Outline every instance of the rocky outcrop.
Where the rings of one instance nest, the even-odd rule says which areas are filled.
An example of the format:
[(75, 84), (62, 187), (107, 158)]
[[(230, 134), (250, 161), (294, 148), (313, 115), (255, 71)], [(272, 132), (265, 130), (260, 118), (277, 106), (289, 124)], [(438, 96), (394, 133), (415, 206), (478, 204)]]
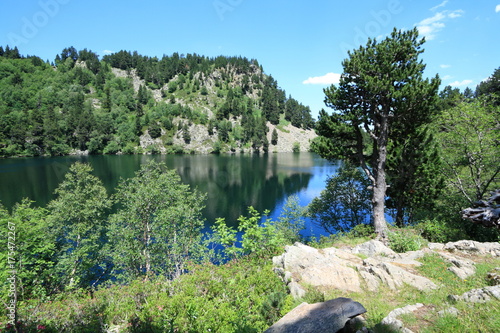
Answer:
[[(376, 291), (382, 284), (396, 291), (406, 283), (420, 290), (434, 289), (438, 287), (430, 280), (414, 273), (412, 268), (421, 264), (415, 258), (423, 255), (424, 253), (397, 254), (378, 241), (371, 241), (350, 250), (331, 248), (318, 250), (303, 244), (297, 243), (292, 246), (286, 246), (284, 254), (273, 258), (275, 270), (288, 285), (293, 296), (297, 298), (302, 297), (305, 293), (305, 286), (311, 286), (321, 290), (337, 289), (350, 292), (361, 292), (363, 284), (369, 291)], [(372, 256), (364, 260), (356, 254), (370, 255)]]
[(334, 289), (350, 292), (360, 292), (363, 288), (369, 291), (377, 291), (381, 286), (385, 286), (392, 290), (398, 290), (405, 285), (410, 285), (421, 291), (436, 289), (437, 285), (429, 279), (418, 274), (415, 269), (422, 264), (417, 260), (427, 254), (436, 253), (451, 265), (447, 269), (463, 280), (474, 274), (476, 270), (474, 261), (467, 259), (462, 255), (490, 255), (494, 257), (500, 256), (500, 243), (483, 243), (472, 241), (461, 241), (444, 244), (430, 243), (427, 249), (399, 254), (386, 247), (382, 242), (372, 240), (352, 248), (336, 249), (338, 248), (316, 249), (300, 243), (285, 247), (285, 252), (281, 255), (273, 258), (274, 269), (283, 279), (287, 284), (293, 296), (299, 298), (305, 295), (306, 286), (316, 287), (319, 291)]
[[(500, 257), (500, 243), (483, 243), (467, 240), (444, 244), (430, 243), (423, 250), (404, 253), (396, 253), (377, 240), (372, 240), (351, 248), (334, 248), (318, 249), (299, 243), (286, 247), (283, 254), (273, 258), (274, 269), (284, 280), (295, 298), (304, 297), (307, 289), (313, 287), (320, 291), (335, 289), (348, 292), (374, 292), (383, 286), (397, 291), (407, 284), (423, 292), (440, 287), (433, 282), (420, 274), (416, 268), (423, 264), (418, 260), (428, 254), (439, 256), (448, 263), (448, 270), (464, 281), (476, 272), (476, 258), (483, 256)], [(451, 303), (462, 302), (482, 303), (500, 299), (500, 267), (489, 272), (486, 277), (492, 286), (472, 290), (461, 295), (450, 295), (447, 300)], [(266, 332), (336, 332), (331, 330), (296, 330), (295, 323), (306, 322), (314, 327), (312, 323), (304, 319), (320, 305), (310, 305), (303, 303), (278, 322), (280, 330), (270, 330)], [(420, 304), (410, 305), (392, 311), (380, 322), (395, 331), (410, 333), (410, 329), (404, 327), (400, 317), (405, 314), (433, 311), (433, 307)], [(438, 312), (438, 316), (459, 315), (459, 310), (450, 307)], [(371, 332), (365, 326), (360, 332)]]
[(350, 320), (357, 316), (366, 312), (366, 309), (359, 303), (347, 298), (338, 298), (324, 302), (312, 304), (302, 303), (269, 328), (265, 333), (303, 333), (301, 332), (314, 333), (337, 332), (343, 329)]
[(482, 255), (489, 254), (495, 257), (500, 257), (500, 243), (487, 242), (483, 243), (474, 241), (467, 240), (463, 240), (458, 242), (448, 243), (444, 245), (443, 249), (450, 252), (460, 252), (473, 255)]

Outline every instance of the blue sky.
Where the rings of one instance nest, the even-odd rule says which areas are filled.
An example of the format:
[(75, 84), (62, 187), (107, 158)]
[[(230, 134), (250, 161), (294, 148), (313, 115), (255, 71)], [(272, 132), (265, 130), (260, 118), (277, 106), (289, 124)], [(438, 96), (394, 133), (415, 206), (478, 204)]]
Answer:
[(427, 65), (426, 76), (434, 76), (437, 72), (445, 85), (475, 89), (476, 85), (494, 72), (500, 65), (500, 0), (444, 0), (430, 1), (404, 0), (353, 0), (349, 1), (327, 0), (145, 0), (98, 1), (94, 0), (0, 0), (0, 45), (17, 46), (22, 54), (36, 55), (51, 61), (66, 47), (73, 46), (78, 50), (87, 48), (100, 55), (121, 50), (137, 51), (141, 54), (159, 57), (177, 52), (182, 54), (193, 53), (209, 56), (225, 55), (255, 58), (262, 64), (266, 73), (274, 76), (282, 89), (304, 104), (310, 106), (314, 116), (323, 108), (323, 88), (337, 81), (342, 69), (341, 62), (347, 55), (347, 51), (365, 44), (368, 37), (383, 38), (395, 28), (410, 29), (416, 25), (427, 40), (423, 60)]

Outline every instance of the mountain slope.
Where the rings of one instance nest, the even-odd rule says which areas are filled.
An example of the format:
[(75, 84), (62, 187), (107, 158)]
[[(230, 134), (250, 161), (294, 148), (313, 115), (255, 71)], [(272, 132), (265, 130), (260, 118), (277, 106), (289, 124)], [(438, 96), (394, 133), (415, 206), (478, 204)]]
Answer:
[(226, 57), (208, 58), (194, 54), (165, 56), (160, 59), (123, 51), (104, 57), (101, 61), (93, 51), (66, 48), (51, 65), (35, 56), (24, 57), (7, 47), (0, 49), (0, 156), (63, 155), (76, 152), (93, 154), (140, 153), (199, 153), (248, 151), (271, 152), (275, 151), (308, 150), (309, 140), (315, 136), (313, 131), (314, 123), (309, 109), (284, 93), (272, 76), (266, 75), (257, 61), (239, 57)]

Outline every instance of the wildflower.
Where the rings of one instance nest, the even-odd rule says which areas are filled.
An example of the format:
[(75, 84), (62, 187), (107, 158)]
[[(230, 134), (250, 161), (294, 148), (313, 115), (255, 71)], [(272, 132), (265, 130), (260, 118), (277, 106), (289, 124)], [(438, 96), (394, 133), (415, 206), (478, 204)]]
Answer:
[(37, 330), (42, 330), (46, 329), (46, 326), (42, 325), (38, 324), (40, 325), (37, 325)]

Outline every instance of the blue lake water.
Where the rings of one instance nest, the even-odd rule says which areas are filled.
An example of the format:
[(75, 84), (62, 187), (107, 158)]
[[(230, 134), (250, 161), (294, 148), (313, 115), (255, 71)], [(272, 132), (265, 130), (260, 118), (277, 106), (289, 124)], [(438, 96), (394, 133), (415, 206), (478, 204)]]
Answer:
[[(90, 163), (94, 169), (94, 174), (102, 180), (109, 193), (113, 192), (121, 178), (131, 178), (141, 165), (152, 159), (163, 162), (170, 168), (177, 170), (183, 182), (208, 194), (204, 216), (209, 227), (218, 217), (223, 217), (229, 225), (236, 226), (238, 217), (247, 213), (248, 206), (252, 206), (260, 212), (269, 209), (271, 218), (275, 218), (280, 214), (286, 198), (292, 195), (297, 195), (301, 205), (305, 206), (324, 189), (327, 177), (336, 173), (337, 165), (325, 160), (313, 153), (279, 153), (277, 154), (255, 155), (240, 154), (231, 155), (140, 155), (102, 156), (75, 156), (44, 158), (30, 158), (0, 159), (0, 202), (9, 209), (24, 198), (28, 198), (34, 201), (36, 206), (44, 206), (54, 198), (54, 191), (62, 180), (70, 165), (78, 161)], [(326, 233), (311, 221), (307, 220), (304, 236), (317, 236)]]

